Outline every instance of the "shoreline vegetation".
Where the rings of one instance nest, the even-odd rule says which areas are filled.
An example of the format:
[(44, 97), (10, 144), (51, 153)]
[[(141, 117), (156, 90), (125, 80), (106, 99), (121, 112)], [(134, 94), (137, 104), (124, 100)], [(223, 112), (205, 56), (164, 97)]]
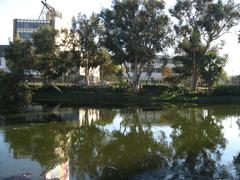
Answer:
[[(34, 91), (33, 102), (37, 102), (42, 103), (46, 102), (53, 103), (67, 103), (83, 105), (98, 105), (109, 106), (107, 105), (116, 106), (154, 106), (161, 105), (164, 103), (181, 103), (212, 104), (229, 104), (227, 103), (236, 104), (240, 104), (240, 97), (237, 92), (232, 89), (240, 89), (240, 88), (235, 86), (225, 87), (225, 86), (214, 89), (211, 94), (206, 93), (208, 92), (201, 91), (194, 93), (189, 92), (185, 89), (174, 87), (162, 85), (160, 86), (154, 86), (142, 88), (138, 93), (135, 93), (123, 88), (90, 88), (68, 87), (62, 87), (62, 93), (50, 88), (40, 88)], [(228, 91), (224, 90), (227, 89)]]
[[(111, 8), (102, 9), (99, 13), (94, 13), (89, 17), (81, 13), (76, 17), (72, 18), (70, 29), (64, 28), (58, 30), (49, 25), (41, 26), (31, 34), (32, 39), (23, 40), (20, 36), (9, 42), (9, 47), (4, 50), (4, 55), (10, 72), (0, 72), (0, 103), (32, 102), (32, 97), (34, 101), (62, 102), (86, 104), (133, 105), (157, 105), (165, 102), (182, 103), (240, 103), (240, 86), (229, 86), (225, 84), (240, 84), (240, 76), (235, 77), (236, 83), (228, 77), (224, 69), (228, 59), (227, 55), (221, 55), (221, 51), (224, 44), (221, 40), (223, 35), (239, 24), (240, 20), (240, 6), (231, 1), (220, 1), (178, 0), (167, 14), (164, 1), (153, 0), (148, 2), (144, 0), (128, 1), (113, 0)], [(30, 83), (39, 82), (49, 88), (29, 87)], [(142, 87), (143, 82), (154, 84), (158, 83), (169, 84), (170, 86), (161, 85), (155, 86), (150, 85)], [(78, 85), (78, 87), (57, 87), (57, 82), (66, 85)], [(169, 47), (175, 50), (173, 54), (167, 54)], [(99, 83), (105, 82), (107, 86), (99, 87)], [(89, 88), (81, 88), (82, 83)], [(239, 33), (236, 39), (240, 39)], [(96, 86), (92, 87), (95, 82)]]

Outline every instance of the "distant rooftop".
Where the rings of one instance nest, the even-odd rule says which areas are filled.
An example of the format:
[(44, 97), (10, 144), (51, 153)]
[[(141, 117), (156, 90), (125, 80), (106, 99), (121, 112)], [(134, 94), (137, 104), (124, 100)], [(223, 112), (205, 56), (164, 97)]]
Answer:
[(44, 20), (30, 19), (14, 19), (14, 21), (21, 22), (35, 22), (42, 23), (40, 22), (45, 23), (50, 23), (50, 20)]

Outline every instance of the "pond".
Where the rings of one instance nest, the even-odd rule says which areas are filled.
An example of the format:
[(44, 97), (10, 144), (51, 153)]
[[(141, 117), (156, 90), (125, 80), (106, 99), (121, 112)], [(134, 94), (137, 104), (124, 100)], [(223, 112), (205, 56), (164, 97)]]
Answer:
[(103, 108), (68, 106), (60, 105), (34, 105), (24, 106), (10, 110), (5, 110), (0, 113), (0, 179), (9, 179), (13, 178), (26, 179), (81, 179), (85, 180), (94, 179), (182, 179), (239, 179), (240, 175), (240, 106), (236, 105), (174, 105), (168, 104), (152, 108), (137, 107), (115, 108)]

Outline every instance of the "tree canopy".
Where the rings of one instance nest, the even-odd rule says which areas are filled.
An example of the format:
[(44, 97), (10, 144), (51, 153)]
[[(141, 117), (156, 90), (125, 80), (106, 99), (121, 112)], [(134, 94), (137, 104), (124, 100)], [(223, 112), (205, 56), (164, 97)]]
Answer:
[(5, 57), (7, 60), (7, 66), (11, 72), (11, 73), (15, 75), (20, 79), (18, 80), (24, 81), (26, 77), (26, 76), (34, 67), (34, 63), (33, 58), (34, 60), (34, 55), (31, 41), (21, 41), (18, 39), (17, 38), (14, 42), (10, 42), (9, 46), (6, 50), (5, 53)]
[(218, 39), (224, 34), (228, 32), (233, 26), (237, 25), (240, 19), (239, 6), (232, 1), (225, 2), (221, 0), (216, 1), (212, 0), (203, 1), (193, 0), (177, 0), (176, 4), (173, 9), (169, 10), (172, 16), (178, 20), (174, 27), (176, 33), (177, 41), (177, 47), (176, 51), (180, 56), (184, 57), (186, 62), (182, 64), (185, 65), (185, 64), (190, 65), (190, 69), (186, 72), (191, 74), (192, 78), (192, 87), (194, 90), (196, 89), (198, 80), (201, 75), (201, 70), (200, 70), (203, 58), (206, 53), (213, 48), (213, 42)]
[[(140, 77), (142, 73), (144, 68), (149, 62), (153, 62), (155, 58), (157, 53), (162, 52), (169, 45), (170, 41), (170, 20), (168, 16), (164, 13), (164, 1), (148, 0), (150, 1), (140, 0), (131, 1), (125, 0), (122, 1), (116, 0), (113, 1), (112, 9), (106, 9), (101, 12), (100, 16), (104, 25), (104, 30), (102, 38), (102, 41), (105, 47), (107, 47), (113, 56), (113, 59), (119, 63), (124, 65), (127, 71), (127, 76), (130, 84), (133, 90), (136, 91), (138, 90), (140, 83)], [(134, 64), (134, 71), (132, 75), (129, 74), (128, 69), (128, 63)]]
[(99, 17), (93, 13), (89, 18), (85, 15), (79, 14), (77, 18), (73, 18), (72, 23), (72, 27), (71, 31), (73, 39), (72, 41), (72, 45), (74, 56), (74, 61), (76, 65), (76, 66), (85, 68), (84, 69), (85, 75), (85, 80), (87, 87), (91, 82), (90, 73), (90, 69), (96, 68), (104, 62), (106, 57), (105, 52), (99, 43), (99, 34), (100, 30)]
[(59, 32), (52, 27), (47, 25), (48, 26), (43, 26), (33, 33), (33, 41), (34, 51), (36, 58), (35, 57), (36, 65), (36, 71), (41, 74), (42, 77), (45, 84), (51, 84), (51, 82), (64, 73), (64, 67), (63, 65), (65, 61), (64, 60), (60, 55), (61, 54), (60, 50), (60, 46), (56, 44), (56, 39), (58, 36)]

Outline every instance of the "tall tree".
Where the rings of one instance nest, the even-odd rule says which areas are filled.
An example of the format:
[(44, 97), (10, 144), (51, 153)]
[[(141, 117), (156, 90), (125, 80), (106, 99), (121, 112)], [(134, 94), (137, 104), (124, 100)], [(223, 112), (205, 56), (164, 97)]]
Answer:
[(73, 39), (72, 41), (73, 45), (74, 59), (76, 66), (84, 68), (85, 74), (85, 81), (87, 86), (91, 83), (90, 72), (90, 70), (95, 68), (97, 67), (104, 62), (105, 56), (105, 51), (101, 48), (98, 39), (99, 41), (99, 34), (100, 30), (99, 19), (95, 14), (93, 14), (88, 18), (84, 15), (79, 14), (77, 18), (73, 18), (72, 23), (72, 27), (71, 31)]
[(19, 101), (24, 102), (30, 102), (31, 100), (32, 94), (30, 89), (26, 81), (27, 77), (31, 75), (35, 65), (34, 60), (34, 56), (32, 47), (32, 43), (29, 41), (21, 41), (18, 39), (14, 40), (16, 41), (10, 42), (9, 46), (5, 51), (5, 57), (7, 61), (7, 66), (9, 69), (11, 73), (9, 73), (3, 74), (0, 78), (0, 102), (9, 103), (15, 102), (19, 100)]
[[(138, 91), (140, 84), (140, 78), (143, 71), (149, 63), (152, 63), (155, 58), (157, 53), (162, 51), (170, 44), (170, 40), (169, 33), (170, 33), (169, 18), (164, 12), (164, 1), (150, 0), (149, 1), (143, 0), (136, 0), (132, 1), (126, 0), (114, 0), (113, 2), (112, 9), (106, 9), (101, 12), (101, 16), (104, 26), (105, 30), (102, 37), (103, 42), (104, 46), (108, 48), (112, 54), (114, 59), (120, 64), (123, 64), (125, 67), (128, 79), (131, 86), (134, 91)], [(130, 75), (128, 69), (128, 63), (130, 63), (134, 66), (133, 75)]]
[(222, 0), (214, 1), (216, 0), (205, 0), (201, 1), (197, 0), (178, 0), (174, 8), (170, 10), (171, 15), (177, 19), (177, 24), (175, 24), (175, 31), (178, 38), (177, 47), (177, 52), (184, 57), (187, 65), (191, 64), (190, 68), (190, 72), (192, 77), (192, 89), (195, 90), (196, 89), (198, 80), (200, 76), (200, 67), (202, 62), (202, 58), (212, 47), (214, 41), (218, 39), (224, 34), (228, 32), (233, 26), (237, 25), (240, 19), (239, 6), (232, 1), (223, 2)]
[(61, 54), (59, 45), (57, 45), (56, 40), (59, 34), (59, 32), (50, 26), (46, 25), (48, 26), (43, 26), (39, 28), (36, 32), (33, 33), (33, 44), (35, 49), (36, 61), (36, 68), (37, 72), (41, 74), (43, 81), (45, 85), (51, 85), (53, 81), (55, 79), (63, 74), (65, 69), (63, 68), (64, 60), (60, 54)]

